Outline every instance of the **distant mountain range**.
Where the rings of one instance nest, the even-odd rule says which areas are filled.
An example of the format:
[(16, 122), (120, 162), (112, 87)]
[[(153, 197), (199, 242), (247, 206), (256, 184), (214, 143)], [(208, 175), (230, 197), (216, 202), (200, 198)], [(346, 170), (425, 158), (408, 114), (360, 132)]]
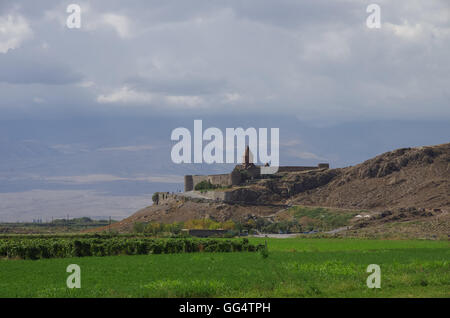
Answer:
[[(195, 118), (103, 118), (69, 118), (58, 120), (0, 120), (0, 221), (30, 221), (37, 218), (65, 217), (69, 214), (74, 216), (107, 217), (123, 218), (130, 215), (137, 209), (151, 203), (151, 194), (156, 191), (176, 192), (183, 189), (183, 174), (209, 174), (229, 172), (233, 165), (184, 164), (178, 165), (171, 162), (170, 153), (173, 143), (170, 139), (171, 130), (177, 127), (191, 127)], [(280, 129), (280, 164), (285, 165), (315, 165), (320, 161), (330, 162), (331, 167), (341, 167), (362, 161), (380, 152), (400, 146), (423, 144), (443, 140), (443, 136), (448, 136), (448, 122), (409, 122), (357, 123), (320, 127), (292, 118), (271, 118), (254, 116), (251, 120), (233, 117), (227, 118), (204, 118), (205, 126), (214, 126), (224, 129), (228, 127), (276, 127), (282, 122)]]

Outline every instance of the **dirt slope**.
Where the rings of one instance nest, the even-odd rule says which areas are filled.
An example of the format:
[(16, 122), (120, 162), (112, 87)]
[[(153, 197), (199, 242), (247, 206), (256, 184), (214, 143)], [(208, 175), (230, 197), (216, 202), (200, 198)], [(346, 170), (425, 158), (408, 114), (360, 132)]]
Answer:
[(296, 203), (348, 208), (379, 209), (390, 209), (399, 207), (436, 208), (450, 207), (450, 143), (426, 147), (400, 149), (385, 153), (358, 165), (338, 170), (335, 177), (325, 185), (296, 195), (291, 199), (291, 203)]
[[(249, 219), (253, 219), (257, 216), (267, 216), (273, 214), (286, 207), (277, 205), (269, 206), (237, 205), (203, 201), (199, 200), (189, 200), (183, 201), (182, 200), (175, 202), (170, 202), (158, 205), (150, 206), (140, 210), (131, 216), (121, 221), (111, 225), (111, 229), (121, 232), (131, 231), (135, 222), (155, 222), (164, 223), (183, 222), (189, 220), (207, 218), (222, 222), (229, 220), (240, 221), (245, 221)], [(106, 230), (108, 227), (93, 229), (86, 232), (92, 232)]]

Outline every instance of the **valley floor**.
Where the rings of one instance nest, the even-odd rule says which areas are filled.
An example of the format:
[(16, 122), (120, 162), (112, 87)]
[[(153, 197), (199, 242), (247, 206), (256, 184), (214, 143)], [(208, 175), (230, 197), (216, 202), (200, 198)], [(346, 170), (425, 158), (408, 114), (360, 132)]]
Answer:
[[(197, 253), (99, 257), (29, 260), (0, 260), (0, 297), (450, 297), (450, 243), (446, 241), (331, 239), (289, 238), (285, 239), (265, 238), (250, 238), (250, 243), (268, 243), (269, 255), (266, 259), (259, 253)], [(70, 289), (66, 288), (66, 280), (69, 275), (66, 271), (68, 264), (78, 264), (81, 269), (81, 289)], [(381, 269), (381, 289), (369, 289), (365, 283), (369, 275), (366, 271), (369, 264), (378, 264)]]

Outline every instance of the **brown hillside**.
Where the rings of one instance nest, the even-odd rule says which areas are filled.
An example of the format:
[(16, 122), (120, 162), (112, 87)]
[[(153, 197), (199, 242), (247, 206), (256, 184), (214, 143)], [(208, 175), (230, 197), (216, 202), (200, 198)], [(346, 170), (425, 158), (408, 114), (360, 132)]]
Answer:
[(385, 153), (353, 167), (338, 169), (335, 177), (326, 185), (295, 195), (292, 199), (292, 203), (297, 203), (328, 206), (333, 207), (375, 209), (387, 209), (399, 207), (441, 208), (450, 206), (450, 143), (435, 146), (412, 148), (405, 148)]
[[(207, 202), (199, 200), (182, 200), (178, 201), (174, 201), (158, 205), (154, 205), (141, 209), (129, 217), (121, 221), (111, 225), (111, 229), (121, 232), (126, 232), (132, 230), (134, 222), (141, 222), (145, 223), (150, 222), (167, 223), (180, 222), (195, 219), (209, 218), (213, 220), (223, 222), (231, 219), (235, 221), (246, 220), (254, 218), (257, 216), (264, 216), (271, 215), (284, 208), (279, 206), (263, 206), (239, 205), (211, 202)], [(87, 230), (86, 232), (94, 232), (108, 229), (108, 227)]]
[[(221, 202), (191, 198), (178, 195), (173, 199), (142, 209), (131, 216), (111, 226), (115, 231), (130, 231), (135, 222), (155, 222), (170, 223), (202, 218), (210, 218), (217, 221), (235, 220), (244, 221), (260, 216), (272, 218), (281, 214), (291, 205), (307, 205), (371, 211), (374, 213), (369, 225), (377, 228), (381, 233), (388, 223), (408, 221), (416, 225), (412, 235), (416, 237), (421, 233), (434, 232), (429, 228), (444, 227), (437, 232), (448, 233), (450, 202), (450, 143), (440, 145), (414, 148), (405, 148), (385, 153), (355, 166), (337, 169), (327, 169), (277, 174), (268, 179), (257, 180), (253, 183), (224, 190), (231, 193), (232, 203)], [(385, 217), (380, 212), (391, 209), (394, 213)], [(368, 227), (357, 225), (362, 231), (366, 231)], [(91, 231), (99, 231), (107, 229), (102, 228)], [(363, 225), (367, 223), (356, 222)]]

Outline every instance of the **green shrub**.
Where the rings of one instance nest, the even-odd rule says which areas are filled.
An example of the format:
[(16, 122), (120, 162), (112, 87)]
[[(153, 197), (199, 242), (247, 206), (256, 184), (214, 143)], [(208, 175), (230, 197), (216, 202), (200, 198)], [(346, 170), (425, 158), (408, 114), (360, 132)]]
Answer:
[(241, 241), (216, 239), (191, 239), (187, 238), (171, 239), (153, 239), (145, 238), (95, 237), (97, 238), (55, 239), (51, 238), (23, 239), (0, 239), (0, 257), (29, 259), (50, 258), (79, 257), (92, 256), (103, 256), (124, 254), (133, 255), (171, 253), (214, 252), (229, 252), (252, 251), (260, 250), (260, 246), (250, 245), (247, 238)]
[(259, 250), (260, 254), (261, 255), (263, 259), (268, 258), (269, 254), (268, 245), (267, 247), (267, 242), (266, 240), (264, 246), (263, 244), (259, 244), (256, 249)]
[(145, 227), (144, 223), (140, 222), (135, 222), (133, 225), (133, 232), (138, 233), (143, 233), (145, 229)]
[(155, 254), (159, 254), (163, 253), (163, 252), (165, 248), (164, 249), (164, 244), (161, 242), (157, 241), (156, 243), (155, 241), (153, 245), (152, 243), (152, 253)]
[(218, 188), (218, 185), (213, 185), (209, 180), (205, 180), (200, 182), (195, 185), (194, 189), (198, 191), (205, 190), (210, 190)]
[(238, 252), (242, 251), (242, 244), (243, 246), (242, 242), (233, 241), (232, 244), (232, 248), (234, 252)]

